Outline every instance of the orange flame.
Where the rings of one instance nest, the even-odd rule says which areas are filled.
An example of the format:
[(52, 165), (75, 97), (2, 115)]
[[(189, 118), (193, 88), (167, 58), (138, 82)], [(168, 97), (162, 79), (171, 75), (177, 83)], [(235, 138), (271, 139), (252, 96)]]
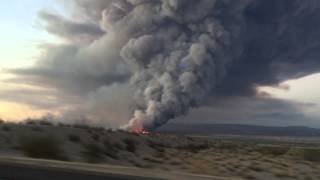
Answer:
[(143, 135), (150, 135), (150, 132), (144, 129), (140, 129), (136, 128), (138, 129), (133, 129), (128, 132), (130, 132), (134, 134)]

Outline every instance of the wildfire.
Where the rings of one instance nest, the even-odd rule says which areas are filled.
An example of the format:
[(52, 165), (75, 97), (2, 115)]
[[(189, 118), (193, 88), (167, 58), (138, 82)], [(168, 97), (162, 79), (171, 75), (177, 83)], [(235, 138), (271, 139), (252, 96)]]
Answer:
[(144, 129), (133, 129), (128, 132), (130, 132), (134, 134), (141, 135), (148, 135), (152, 134), (148, 131)]

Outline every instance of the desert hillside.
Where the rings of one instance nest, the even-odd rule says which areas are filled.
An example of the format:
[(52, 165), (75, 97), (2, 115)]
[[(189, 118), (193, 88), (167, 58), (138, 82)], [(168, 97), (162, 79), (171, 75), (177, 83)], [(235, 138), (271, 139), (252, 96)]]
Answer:
[(175, 171), (229, 177), (240, 177), (243, 179), (258, 179), (265, 180), (290, 179), (313, 180), (320, 179), (320, 144), (312, 142), (307, 142), (301, 143), (283, 140), (279, 141), (273, 140), (264, 140), (240, 138), (206, 137), (199, 137), (179, 136), (171, 134), (161, 134), (157, 133), (143, 134), (137, 134), (120, 131), (114, 131), (101, 128), (96, 128), (80, 125), (64, 125), (66, 124), (53, 125), (48, 122), (30, 122), (25, 124), (15, 124), (1, 123), (0, 128), (0, 155), (3, 156), (27, 157), (77, 162), (82, 162), (128, 166), (134, 166), (149, 169), (159, 169), (169, 171)]

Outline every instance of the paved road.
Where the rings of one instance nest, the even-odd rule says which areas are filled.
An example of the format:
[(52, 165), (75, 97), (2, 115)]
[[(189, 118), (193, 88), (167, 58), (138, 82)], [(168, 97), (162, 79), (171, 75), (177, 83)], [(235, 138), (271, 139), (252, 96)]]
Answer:
[(66, 162), (38, 159), (34, 159), (22, 157), (12, 157), (0, 156), (0, 180), (162, 180), (166, 179), (175, 180), (238, 180), (241, 178), (234, 178), (218, 177), (203, 175), (192, 174), (176, 172), (171, 172), (158, 170), (144, 169), (129, 167), (106, 165), (107, 164), (101, 165), (90, 164), (75, 162)]
[[(132, 176), (121, 175), (109, 174), (99, 174), (90, 172), (86, 172), (73, 170), (67, 170), (56, 168), (47, 168), (36, 166), (23, 165), (7, 163), (0, 163), (0, 180), (146, 180), (151, 178), (136, 177)], [(159, 179), (152, 179), (155, 180), (161, 180)]]

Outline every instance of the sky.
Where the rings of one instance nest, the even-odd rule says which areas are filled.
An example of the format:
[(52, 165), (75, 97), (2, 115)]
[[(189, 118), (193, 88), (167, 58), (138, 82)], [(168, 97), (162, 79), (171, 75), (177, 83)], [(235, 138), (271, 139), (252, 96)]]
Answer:
[(288, 126), (306, 126), (320, 128), (319, 123), (320, 115), (319, 111), (320, 105), (320, 74), (312, 74), (296, 79), (291, 79), (283, 82), (278, 86), (261, 86), (257, 87), (257, 93), (262, 95), (258, 98), (249, 98), (243, 97), (237, 98), (225, 99), (213, 106), (210, 104), (202, 108), (196, 109), (191, 112), (190, 115), (178, 118), (176, 121), (180, 123), (194, 123), (195, 121), (199, 123), (205, 123), (238, 124), (248, 124), (270, 126), (279, 126), (283, 127)]
[[(0, 56), (0, 70), (3, 71), (8, 68), (24, 67), (33, 65), (37, 61), (37, 57), (41, 54), (39, 47), (41, 43), (55, 41), (55, 38), (51, 36), (40, 28), (38, 24), (38, 12), (43, 9), (50, 9), (54, 11), (59, 11), (59, 9), (54, 2), (46, 0), (34, 0), (30, 1), (12, 0), (5, 3), (0, 3), (0, 21), (2, 22), (0, 25), (0, 37), (1, 41), (0, 46), (1, 51)], [(0, 117), (7, 119), (22, 119), (28, 116), (40, 116), (45, 112), (41, 111), (35, 110), (27, 105), (14, 102), (9, 102), (0, 100)], [(6, 89), (11, 87), (11, 85), (0, 82), (0, 89)], [(0, 72), (0, 81), (6, 78), (10, 75)]]
[(2, 51), (1, 56), (1, 68), (8, 67), (27, 66), (34, 63), (35, 56), (39, 55), (38, 54), (37, 47), (42, 41), (50, 41), (52, 38), (44, 31), (40, 30), (37, 26), (37, 14), (41, 9), (52, 8), (55, 3), (50, 1), (42, 0), (27, 1), (13, 0), (5, 3), (1, 3), (0, 6), (1, 14), (0, 18), (1, 22), (2, 22), (0, 26), (1, 30), (1, 38), (2, 42), (0, 45)]
[[(0, 85), (0, 118), (17, 121), (29, 117), (40, 117), (48, 113), (59, 114), (65, 113), (72, 114), (72, 110), (80, 104), (84, 104), (88, 99), (79, 100), (78, 97), (87, 97), (90, 101), (86, 106), (91, 117), (97, 114), (112, 118), (129, 119), (129, 115), (113, 115), (121, 113), (122, 108), (130, 103), (126, 99), (130, 99), (121, 78), (128, 75), (122, 72), (121, 65), (117, 72), (104, 67), (98, 56), (102, 55), (111, 59), (115, 56), (106, 54), (103, 49), (99, 50), (100, 46), (111, 48), (114, 46), (103, 45), (99, 38), (109, 41), (116, 38), (103, 35), (105, 30), (99, 28), (100, 21), (95, 21), (96, 17), (89, 12), (85, 20), (81, 21), (82, 16), (64, 18), (69, 14), (64, 6), (52, 0), (32, 0), (26, 1), (12, 0), (0, 4)], [(236, 98), (212, 98), (215, 103), (196, 108), (188, 115), (177, 118), (178, 121), (209, 123), (238, 123), (279, 126), (294, 125), (305, 125), (320, 128), (320, 75), (313, 71), (296, 78), (284, 79), (276, 85), (259, 85), (255, 88), (259, 95), (249, 98), (240, 96)], [(84, 61), (84, 68), (80, 64), (72, 75), (66, 75), (66, 82), (61, 82), (51, 77), (46, 77), (51, 73), (56, 76), (55, 71), (44, 72), (38, 64), (42, 62), (52, 62), (52, 67), (60, 62), (55, 57), (74, 56), (69, 54), (74, 49), (82, 52), (83, 58), (74, 58), (78, 61)], [(114, 79), (121, 81), (120, 85), (113, 83), (91, 90), (101, 83), (99, 78), (115, 73)], [(278, 104), (278, 109), (271, 109), (268, 114), (264, 108), (268, 104)], [(83, 59), (88, 56), (99, 65), (87, 64)], [(76, 82), (80, 78), (79, 82), (83, 80), (93, 79), (95, 80), (86, 84), (71, 84)], [(40, 74), (44, 77), (40, 85), (33, 78)], [(56, 44), (59, 48), (53, 49), (51, 53), (47, 50), (49, 45)], [(262, 107), (257, 110), (260, 114), (251, 113), (253, 107)], [(87, 6), (93, 11), (97, 10), (99, 6)], [(92, 52), (97, 53), (96, 60), (92, 59)], [(111, 98), (113, 91), (118, 91), (118, 95)], [(66, 28), (60, 31), (58, 26), (62, 24)], [(53, 82), (50, 86), (45, 83), (47, 79)], [(113, 67), (114, 62), (108, 62), (107, 66)], [(68, 44), (60, 45), (62, 40), (70, 43)], [(293, 116), (298, 118), (295, 120), (287, 120)], [(110, 27), (110, 16), (106, 28)], [(230, 109), (238, 109), (242, 110), (236, 111), (230, 112)], [(84, 48), (77, 49), (79, 43)], [(119, 17), (112, 15), (112, 20)], [(100, 71), (108, 72), (101, 75)], [(102, 98), (97, 98), (100, 93)], [(43, 45), (47, 45), (43, 51), (43, 49)], [(8, 73), (8, 69), (14, 70)], [(103, 78), (103, 82), (109, 81)], [(280, 115), (280, 111), (286, 115)], [(126, 108), (126, 112), (131, 111)], [(120, 86), (122, 90), (118, 90)], [(200, 121), (195, 121), (200, 118)]]

